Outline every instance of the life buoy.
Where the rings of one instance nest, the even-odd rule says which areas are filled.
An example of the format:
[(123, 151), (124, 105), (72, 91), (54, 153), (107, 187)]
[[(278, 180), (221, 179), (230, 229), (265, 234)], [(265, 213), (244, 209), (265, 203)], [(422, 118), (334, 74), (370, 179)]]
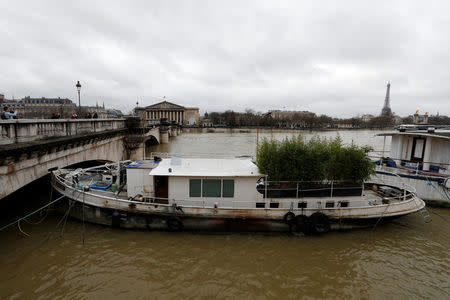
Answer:
[(291, 224), (295, 219), (295, 215), (294, 213), (289, 211), (290, 212), (288, 212), (284, 215), (283, 219), (286, 224)]
[(330, 222), (328, 217), (324, 214), (319, 212), (314, 212), (309, 218), (313, 232), (319, 234), (326, 233), (331, 230), (330, 229)]
[(299, 233), (301, 232), (305, 234), (305, 235), (309, 235), (311, 232), (311, 225), (310, 221), (308, 217), (304, 215), (300, 215), (296, 216), (292, 223), (292, 231)]
[(183, 224), (180, 218), (178, 217), (170, 217), (167, 221), (167, 223), (169, 230), (174, 231), (178, 231), (182, 230), (183, 226)]

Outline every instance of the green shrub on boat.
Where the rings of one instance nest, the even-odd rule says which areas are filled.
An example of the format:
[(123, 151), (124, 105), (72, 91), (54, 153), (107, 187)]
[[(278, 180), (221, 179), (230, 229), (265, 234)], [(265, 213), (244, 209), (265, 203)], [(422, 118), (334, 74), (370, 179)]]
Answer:
[(256, 159), (257, 165), (261, 173), (268, 174), (268, 181), (288, 181), (292, 182), (297, 181), (330, 181), (353, 184), (361, 184), (373, 174), (375, 166), (368, 157), (367, 153), (373, 150), (369, 147), (360, 147), (353, 144), (349, 146), (344, 146), (340, 137), (332, 139), (321, 138), (316, 136), (307, 141), (302, 135), (281, 141), (264, 139), (258, 149)]

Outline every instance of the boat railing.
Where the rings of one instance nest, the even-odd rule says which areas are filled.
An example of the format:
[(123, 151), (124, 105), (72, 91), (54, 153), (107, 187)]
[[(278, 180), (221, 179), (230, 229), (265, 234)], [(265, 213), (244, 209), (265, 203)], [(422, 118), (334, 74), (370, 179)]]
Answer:
[(338, 196), (358, 196), (362, 195), (364, 187), (364, 183), (358, 183), (346, 181), (335, 181), (331, 180), (313, 181), (268, 181), (262, 180), (258, 182), (257, 187), (258, 192), (264, 195), (264, 198), (291, 198), (314, 197), (328, 197), (332, 198)]
[[(369, 155), (369, 158), (376, 161), (377, 164), (384, 167), (389, 167), (397, 169), (402, 169), (406, 172), (414, 172), (417, 174), (422, 172), (428, 172), (433, 174), (437, 176), (450, 176), (450, 163), (443, 162), (427, 161), (414, 161), (406, 159), (381, 155)], [(425, 164), (429, 165), (430, 170), (424, 171), (422, 169)]]
[[(371, 189), (378, 193), (370, 184), (371, 182), (358, 183), (347, 181), (334, 181), (330, 180), (320, 181), (265, 181), (263, 179), (258, 182), (257, 187), (258, 192), (263, 194), (263, 198), (294, 198), (317, 197), (327, 197), (331, 199), (336, 197), (351, 196), (362, 196), (365, 189)], [(408, 184), (401, 180), (401, 185), (399, 186), (398, 182), (386, 180), (384, 184), (398, 189), (402, 191), (402, 195), (395, 195), (390, 197), (385, 195), (382, 198), (394, 200), (406, 200), (416, 193), (416, 188)]]
[[(400, 175), (395, 172), (393, 172), (385, 171), (393, 175), (396, 179), (396, 180), (384, 177), (383, 178), (378, 174), (372, 177), (377, 178), (377, 179), (380, 183), (385, 185), (398, 187), (402, 189), (403, 191), (403, 198), (406, 199), (408, 195), (410, 195), (415, 196), (417, 192), (416, 193), (416, 189), (414, 186), (407, 183), (404, 180)], [(400, 181), (401, 187), (398, 186)]]

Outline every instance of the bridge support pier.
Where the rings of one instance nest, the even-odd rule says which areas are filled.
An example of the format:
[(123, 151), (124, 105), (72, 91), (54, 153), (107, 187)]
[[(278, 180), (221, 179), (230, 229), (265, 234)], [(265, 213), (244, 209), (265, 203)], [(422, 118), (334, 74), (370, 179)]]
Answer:
[(165, 144), (169, 143), (169, 131), (167, 130), (162, 131), (161, 129), (160, 134), (160, 142), (161, 144)]

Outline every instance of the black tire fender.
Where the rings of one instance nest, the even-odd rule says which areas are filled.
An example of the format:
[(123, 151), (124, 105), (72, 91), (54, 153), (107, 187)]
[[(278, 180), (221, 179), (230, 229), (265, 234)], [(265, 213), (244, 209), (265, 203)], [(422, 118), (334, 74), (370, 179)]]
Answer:
[(294, 213), (289, 211), (290, 212), (288, 212), (284, 215), (283, 219), (286, 224), (292, 224), (296, 217)]
[(314, 212), (309, 218), (313, 232), (317, 234), (321, 234), (326, 233), (330, 231), (330, 222), (328, 217), (324, 214), (320, 212)]
[(304, 215), (298, 215), (293, 222), (293, 226), (292, 230), (295, 232), (299, 233), (301, 232), (307, 235), (311, 234), (311, 225), (310, 221), (308, 217)]
[(174, 231), (179, 231), (183, 229), (183, 225), (182, 220), (178, 217), (171, 217), (167, 219), (167, 223), (169, 230)]

